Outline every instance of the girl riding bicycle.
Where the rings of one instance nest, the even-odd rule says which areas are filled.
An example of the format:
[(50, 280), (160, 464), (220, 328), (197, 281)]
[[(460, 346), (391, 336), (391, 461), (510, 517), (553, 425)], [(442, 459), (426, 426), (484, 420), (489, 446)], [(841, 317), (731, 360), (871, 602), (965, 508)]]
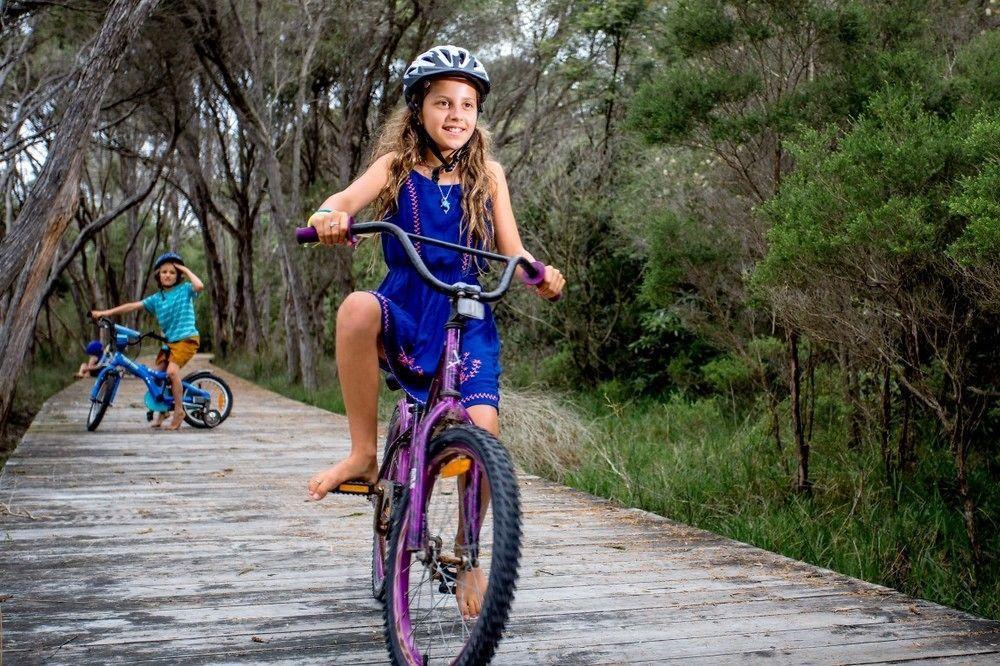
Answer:
[[(180, 369), (192, 358), (199, 348), (199, 332), (196, 326), (193, 301), (204, 288), (204, 284), (191, 270), (184, 266), (182, 258), (174, 252), (168, 252), (158, 257), (154, 264), (153, 274), (159, 288), (157, 292), (139, 301), (123, 304), (107, 310), (90, 312), (93, 319), (133, 312), (144, 308), (155, 316), (168, 342), (158, 353), (154, 363), (157, 370), (166, 371), (176, 407), (167, 430), (177, 430), (184, 421), (183, 399), (183, 389)], [(164, 413), (157, 412), (152, 423), (152, 427), (160, 427)], [(185, 276), (189, 282), (182, 282)]]
[[(347, 242), (349, 219), (374, 202), (374, 212), (409, 232), (534, 260), (521, 243), (502, 166), (490, 158), (488, 131), (477, 123), (482, 104), (491, 87), (486, 70), (466, 49), (449, 46), (436, 46), (418, 57), (404, 72), (404, 106), (384, 126), (369, 169), (344, 190), (329, 197), (309, 221), (324, 245)], [(336, 359), (351, 436), (351, 454), (336, 465), (314, 476), (307, 485), (310, 496), (316, 501), (348, 480), (376, 481), (378, 371), (381, 364), (413, 399), (424, 403), (438, 364), (450, 305), (447, 297), (429, 288), (415, 273), (397, 240), (383, 235), (383, 251), (389, 272), (375, 291), (350, 293), (338, 310), (336, 330)], [(461, 401), (476, 425), (498, 436), (500, 341), (489, 307), (483, 319), (470, 323), (464, 334), (461, 364)], [(480, 262), (431, 245), (418, 243), (417, 251), (439, 279), (477, 284)], [(558, 270), (548, 265), (537, 289), (541, 297), (552, 298), (559, 296), (566, 282)], [(459, 580), (457, 595), (464, 614), (477, 614), (479, 599), (462, 596), (463, 581)]]

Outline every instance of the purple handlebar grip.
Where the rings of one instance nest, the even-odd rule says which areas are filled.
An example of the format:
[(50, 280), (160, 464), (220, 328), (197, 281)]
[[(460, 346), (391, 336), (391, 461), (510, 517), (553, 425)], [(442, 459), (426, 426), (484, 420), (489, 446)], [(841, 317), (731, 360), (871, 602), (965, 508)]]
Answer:
[(309, 227), (297, 228), (295, 229), (296, 241), (300, 244), (319, 242), (317, 230), (313, 227), (309, 226)]
[[(545, 270), (545, 266), (541, 261), (536, 261), (531, 264), (536, 272), (536, 276), (532, 278), (527, 275), (527, 271), (522, 271), (522, 281), (529, 286), (537, 286), (544, 280)], [(552, 298), (547, 299), (551, 302), (559, 301), (562, 297), (562, 293)]]
[[(315, 243), (319, 241), (318, 233), (315, 227), (309, 226), (307, 227), (296, 228), (295, 234), (296, 240), (299, 244)], [(348, 217), (347, 242), (350, 247), (354, 247), (357, 242), (352, 233), (352, 229), (354, 222), (354, 217)]]
[(539, 261), (531, 262), (532, 267), (536, 272), (536, 277), (530, 277), (525, 269), (523, 270), (522, 277), (522, 281), (529, 286), (536, 286), (544, 280), (545, 270), (545, 265)]

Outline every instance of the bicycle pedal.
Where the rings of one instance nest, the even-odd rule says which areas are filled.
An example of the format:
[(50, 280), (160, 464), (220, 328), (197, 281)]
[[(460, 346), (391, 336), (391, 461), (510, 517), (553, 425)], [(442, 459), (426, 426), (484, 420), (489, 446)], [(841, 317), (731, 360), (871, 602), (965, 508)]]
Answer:
[(342, 494), (359, 495), (369, 496), (375, 493), (375, 484), (359, 481), (350, 481), (341, 484), (331, 492)]

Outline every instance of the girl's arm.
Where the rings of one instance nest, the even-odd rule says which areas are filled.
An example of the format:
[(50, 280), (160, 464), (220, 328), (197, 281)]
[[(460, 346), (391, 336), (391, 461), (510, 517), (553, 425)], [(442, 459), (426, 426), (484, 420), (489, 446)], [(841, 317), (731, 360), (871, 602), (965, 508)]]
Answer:
[(195, 292), (201, 292), (204, 288), (204, 284), (190, 269), (183, 265), (179, 264), (174, 264), (175, 268), (183, 273), (189, 280)]
[[(502, 165), (492, 160), (488, 164), (495, 182), (493, 202), (493, 220), (496, 245), (499, 253), (509, 256), (522, 256), (532, 262), (536, 261), (533, 255), (525, 249), (521, 241), (513, 211), (508, 187)], [(552, 298), (560, 294), (565, 284), (565, 280), (559, 270), (547, 264), (543, 282), (537, 286), (538, 294), (545, 298)], [(518, 274), (523, 270), (518, 267)]]
[(107, 310), (93, 310), (89, 313), (92, 319), (130, 313), (144, 308), (142, 301), (137, 301), (120, 305)]
[(342, 243), (346, 241), (348, 220), (371, 203), (386, 185), (391, 164), (396, 153), (388, 153), (378, 159), (359, 177), (345, 189), (328, 197), (319, 208), (331, 211), (323, 213), (318, 212), (309, 217), (308, 225), (316, 228), (321, 243), (328, 244)]

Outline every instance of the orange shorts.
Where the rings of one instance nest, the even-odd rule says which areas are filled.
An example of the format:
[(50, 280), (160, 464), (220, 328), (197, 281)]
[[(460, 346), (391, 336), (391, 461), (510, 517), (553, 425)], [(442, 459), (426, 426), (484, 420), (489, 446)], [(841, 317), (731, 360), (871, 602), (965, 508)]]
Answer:
[(168, 350), (161, 349), (157, 355), (154, 364), (158, 366), (169, 361), (175, 363), (182, 368), (195, 354), (199, 348), (199, 337), (193, 337), (171, 343), (167, 343)]

